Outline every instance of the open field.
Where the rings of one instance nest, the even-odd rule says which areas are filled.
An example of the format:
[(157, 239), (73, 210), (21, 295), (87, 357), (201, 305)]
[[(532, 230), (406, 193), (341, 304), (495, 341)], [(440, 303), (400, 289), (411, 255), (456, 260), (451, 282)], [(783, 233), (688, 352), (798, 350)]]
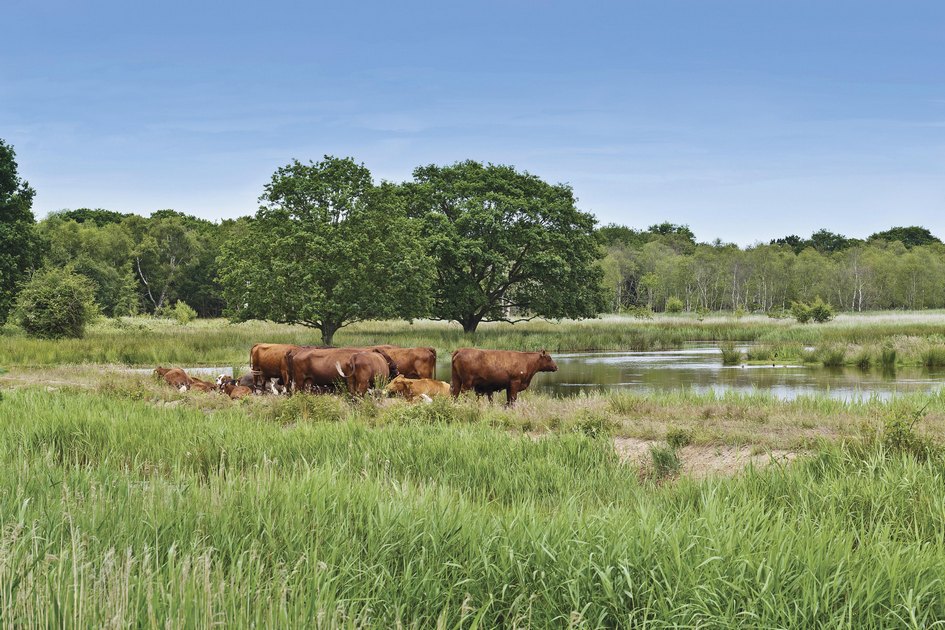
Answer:
[[(649, 320), (613, 315), (595, 320), (554, 322), (535, 321), (513, 325), (499, 323), (482, 325), (477, 333), (466, 336), (458, 325), (441, 322), (365, 322), (341, 329), (336, 337), (336, 346), (388, 343), (405, 346), (434, 346), (442, 355), (464, 346), (557, 352), (604, 350), (642, 351), (675, 348), (692, 341), (728, 341), (756, 343), (765, 357), (821, 363), (827, 354), (843, 350), (842, 363), (853, 365), (866, 354), (873, 366), (883, 363), (883, 350), (895, 349), (894, 363), (920, 365), (930, 362), (945, 366), (945, 311), (845, 314), (826, 324), (798, 324), (793, 320), (780, 320), (759, 316), (710, 316), (701, 320), (691, 315), (658, 316)], [(198, 320), (183, 327), (172, 320), (145, 318), (104, 319), (92, 326), (84, 339), (57, 341), (30, 339), (11, 329), (0, 338), (0, 366), (25, 366), (92, 363), (152, 366), (160, 363), (186, 365), (246, 365), (251, 344), (261, 341), (302, 344), (320, 344), (319, 332), (311, 329), (260, 322), (230, 324), (225, 320)]]
[[(122, 366), (166, 364), (245, 365), (248, 346), (255, 340), (315, 342), (310, 331), (258, 323), (198, 322), (189, 326), (145, 319), (99, 324), (84, 341), (45, 342), (7, 335), (0, 352), (0, 496), (0, 626), (175, 626), (528, 627), (927, 627), (945, 618), (945, 450), (945, 393), (847, 401), (814, 396), (782, 401), (768, 394), (614, 393), (559, 398), (528, 392), (510, 409), (469, 399), (418, 405), (370, 397), (360, 402), (336, 396), (255, 397), (235, 402), (219, 394), (176, 391), (150, 376), (123, 372)], [(611, 319), (594, 322), (485, 328), (475, 342), (533, 347), (591, 339), (647, 338), (658, 344), (710, 332), (774, 343), (937, 343), (941, 313), (895, 321), (882, 314), (810, 328), (761, 319), (688, 321)], [(384, 322), (345, 330), (338, 343), (436, 344), (442, 353), (467, 342), (444, 324)]]

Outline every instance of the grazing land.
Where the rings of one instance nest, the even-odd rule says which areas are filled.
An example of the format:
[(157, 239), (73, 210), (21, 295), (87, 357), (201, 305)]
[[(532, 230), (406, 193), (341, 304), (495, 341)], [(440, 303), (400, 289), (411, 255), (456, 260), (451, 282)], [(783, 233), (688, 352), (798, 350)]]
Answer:
[[(0, 349), (0, 557), (0, 626), (249, 626), (493, 627), (497, 626), (926, 627), (945, 617), (945, 529), (941, 526), (945, 501), (945, 393), (847, 401), (812, 396), (785, 401), (766, 394), (614, 393), (560, 398), (525, 391), (514, 409), (468, 399), (413, 405), (397, 400), (332, 396), (254, 397), (237, 402), (215, 393), (176, 391), (148, 375), (128, 373), (126, 366), (225, 365), (244, 370), (253, 341), (318, 343), (310, 330), (255, 322), (237, 325), (199, 320), (184, 327), (164, 320), (130, 319), (98, 323), (84, 340), (38, 341), (7, 333)], [(463, 345), (558, 351), (668, 347), (694, 340), (752, 341), (751, 349), (796, 344), (809, 353), (820, 347), (895, 349), (899, 365), (942, 343), (944, 314), (845, 316), (823, 326), (807, 326), (765, 318), (614, 318), (585, 322), (483, 325), (474, 337), (442, 323), (364, 323), (338, 332), (338, 344), (434, 345), (442, 354)]]

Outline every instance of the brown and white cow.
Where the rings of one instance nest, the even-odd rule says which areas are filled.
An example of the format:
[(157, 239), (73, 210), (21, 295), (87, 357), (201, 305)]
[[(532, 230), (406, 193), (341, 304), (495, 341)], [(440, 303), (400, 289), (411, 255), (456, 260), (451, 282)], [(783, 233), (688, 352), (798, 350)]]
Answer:
[(254, 391), (251, 387), (240, 384), (240, 382), (225, 375), (220, 375), (217, 380), (218, 388), (232, 399), (238, 399), (253, 395)]
[(506, 389), (508, 405), (513, 405), (519, 393), (527, 389), (536, 372), (555, 372), (558, 368), (551, 356), (546, 351), (536, 352), (525, 352), (464, 348), (455, 351), (452, 355), (452, 369), (451, 392), (454, 398), (465, 391), (473, 391), (479, 396), (485, 394), (492, 402), (492, 393)]
[(413, 401), (417, 399), (430, 400), (438, 396), (450, 396), (450, 384), (442, 381), (424, 378), (417, 379), (411, 378), (407, 378), (402, 375), (399, 375), (391, 381), (385, 389), (388, 395), (401, 395), (408, 401)]
[(292, 391), (307, 391), (318, 392), (333, 391), (340, 377), (336, 368), (336, 363), (346, 363), (353, 354), (364, 352), (365, 348), (335, 348), (299, 347), (287, 353), (283, 360), (282, 367), (284, 377), (290, 385)]

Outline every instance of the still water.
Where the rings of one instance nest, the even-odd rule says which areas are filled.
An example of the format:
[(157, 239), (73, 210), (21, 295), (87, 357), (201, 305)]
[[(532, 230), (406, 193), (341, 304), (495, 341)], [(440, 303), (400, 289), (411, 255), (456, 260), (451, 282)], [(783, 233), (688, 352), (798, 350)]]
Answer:
[[(886, 399), (898, 393), (936, 391), (945, 386), (945, 369), (900, 368), (893, 374), (876, 369), (864, 371), (858, 368), (826, 368), (818, 366), (788, 365), (779, 362), (764, 365), (722, 366), (720, 349), (715, 344), (700, 344), (682, 349), (650, 352), (607, 352), (554, 354), (559, 372), (536, 374), (529, 390), (563, 396), (612, 390), (639, 392), (691, 389), (697, 391), (768, 393), (782, 399), (792, 399), (799, 396), (822, 395), (845, 400), (875, 397)], [(438, 363), (437, 376), (448, 381), (450, 372), (449, 354)]]

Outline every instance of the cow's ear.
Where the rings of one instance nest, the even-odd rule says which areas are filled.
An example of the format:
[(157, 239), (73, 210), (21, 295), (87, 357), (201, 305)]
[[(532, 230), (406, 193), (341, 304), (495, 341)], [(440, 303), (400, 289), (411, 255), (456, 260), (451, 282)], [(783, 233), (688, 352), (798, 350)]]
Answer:
[(548, 353), (547, 353), (546, 349), (542, 349), (541, 353), (543, 356), (547, 356)]

